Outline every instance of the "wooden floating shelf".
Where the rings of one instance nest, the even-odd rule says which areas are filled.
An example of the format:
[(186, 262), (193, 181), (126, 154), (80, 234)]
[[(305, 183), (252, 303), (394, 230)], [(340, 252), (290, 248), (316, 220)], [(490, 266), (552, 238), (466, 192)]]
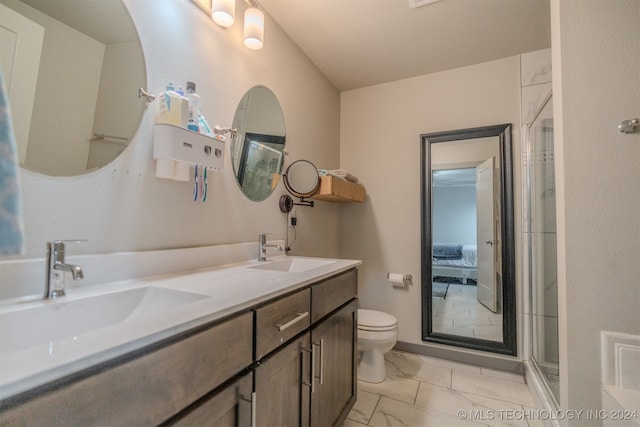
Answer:
[(311, 199), (333, 202), (363, 202), (365, 199), (365, 190), (363, 186), (359, 184), (332, 176), (329, 175), (320, 177), (320, 186), (319, 190)]

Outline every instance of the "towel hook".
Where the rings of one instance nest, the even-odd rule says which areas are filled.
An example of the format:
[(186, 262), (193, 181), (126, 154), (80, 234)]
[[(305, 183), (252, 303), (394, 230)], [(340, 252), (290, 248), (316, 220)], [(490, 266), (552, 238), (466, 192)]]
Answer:
[(631, 119), (622, 121), (618, 126), (618, 130), (623, 133), (628, 134), (634, 133), (636, 129), (640, 123), (640, 119), (636, 118), (635, 119)]
[(155, 100), (155, 96), (146, 92), (143, 88), (139, 88), (138, 91), (138, 98), (142, 98), (148, 103), (150, 103)]

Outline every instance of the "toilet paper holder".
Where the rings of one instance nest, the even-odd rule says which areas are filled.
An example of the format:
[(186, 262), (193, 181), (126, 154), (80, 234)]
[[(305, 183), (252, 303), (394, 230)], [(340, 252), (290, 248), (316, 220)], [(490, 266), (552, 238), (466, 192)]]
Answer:
[(412, 284), (412, 279), (413, 281), (412, 275), (407, 273), (394, 273), (388, 272), (387, 275), (387, 279), (395, 286), (405, 286), (409, 284)]

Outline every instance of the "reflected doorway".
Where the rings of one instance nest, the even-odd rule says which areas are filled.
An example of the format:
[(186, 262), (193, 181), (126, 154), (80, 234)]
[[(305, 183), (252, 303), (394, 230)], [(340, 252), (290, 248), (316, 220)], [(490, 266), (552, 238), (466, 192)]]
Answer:
[(494, 166), (495, 160), (493, 155), (475, 167), (462, 167), (432, 170), (433, 271), (432, 292), (434, 317), (433, 328), (434, 332), (489, 340), (502, 341), (502, 316), (495, 273), (495, 257), (494, 242), (496, 234), (495, 225)]

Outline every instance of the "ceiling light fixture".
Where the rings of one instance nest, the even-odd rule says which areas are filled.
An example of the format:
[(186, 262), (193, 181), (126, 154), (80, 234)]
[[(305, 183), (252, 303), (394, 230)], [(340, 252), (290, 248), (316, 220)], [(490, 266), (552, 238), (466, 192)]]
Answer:
[(250, 7), (245, 11), (244, 24), (244, 43), (247, 48), (254, 50), (258, 50), (262, 48), (264, 43), (264, 13), (255, 7)]
[(229, 27), (234, 24), (235, 8), (235, 0), (212, 0), (212, 19), (219, 25), (225, 28)]

